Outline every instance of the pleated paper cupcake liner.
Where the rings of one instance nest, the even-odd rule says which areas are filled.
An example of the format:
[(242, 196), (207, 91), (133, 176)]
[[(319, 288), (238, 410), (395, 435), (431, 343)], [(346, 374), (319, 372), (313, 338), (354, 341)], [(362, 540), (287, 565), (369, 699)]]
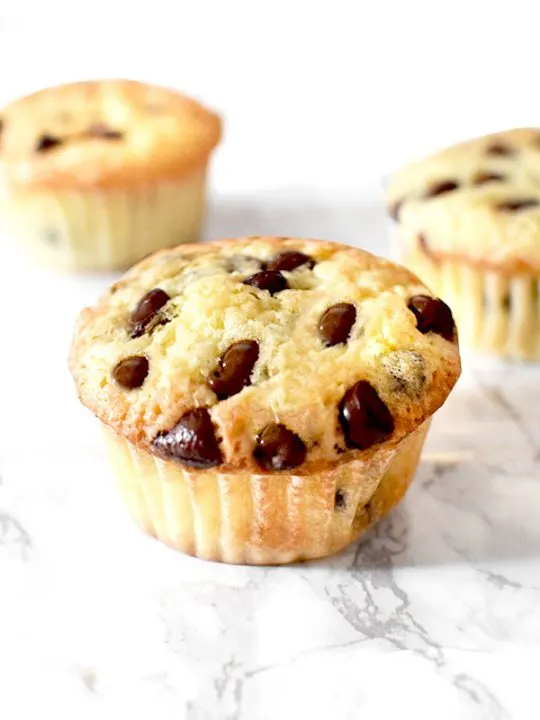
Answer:
[(39, 263), (70, 271), (124, 269), (159, 249), (199, 240), (204, 215), (206, 188), (206, 166), (178, 179), (168, 179), (131, 187), (75, 190), (61, 189), (42, 190), (24, 194), (13, 193), (2, 203), (5, 223), (15, 238), (20, 241), (27, 253)]
[(229, 563), (263, 565), (279, 564), (331, 555), (355, 540), (378, 519), (390, 511), (404, 495), (414, 475), (429, 425), (428, 421), (391, 450), (375, 452), (370, 460), (353, 460), (311, 475), (234, 473), (221, 473), (217, 470), (194, 470), (156, 457), (138, 448), (108, 428), (105, 433), (120, 492), (133, 518), (145, 531), (178, 550), (201, 558)]

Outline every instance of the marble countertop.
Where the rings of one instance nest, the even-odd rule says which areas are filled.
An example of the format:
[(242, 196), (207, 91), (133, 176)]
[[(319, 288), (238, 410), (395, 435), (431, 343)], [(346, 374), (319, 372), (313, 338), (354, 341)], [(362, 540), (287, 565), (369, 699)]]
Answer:
[[(465, 371), (450, 400), (435, 418), (418, 475), (404, 503), (359, 543), (335, 558), (283, 568), (228, 567), (181, 556), (141, 533), (128, 519), (114, 489), (93, 418), (77, 404), (65, 364), (72, 324), (79, 307), (93, 300), (111, 278), (70, 278), (17, 266), (4, 247), (0, 261), (2, 309), (2, 351), (0, 355), (0, 716), (8, 720), (25, 720), (50, 715), (56, 718), (151, 718), (155, 720), (261, 720), (299, 718), (454, 720), (526, 720), (540, 717), (537, 681), (540, 635), (540, 368), (465, 357)], [(259, 197), (250, 200), (232, 199), (215, 206), (207, 235), (267, 232), (312, 234), (384, 251), (384, 235), (377, 207)]]

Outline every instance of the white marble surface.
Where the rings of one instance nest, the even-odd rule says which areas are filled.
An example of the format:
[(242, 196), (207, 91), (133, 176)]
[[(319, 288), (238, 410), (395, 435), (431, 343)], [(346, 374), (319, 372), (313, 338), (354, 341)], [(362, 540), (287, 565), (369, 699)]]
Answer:
[[(540, 368), (466, 358), (466, 369), (451, 399), (436, 417), (416, 481), (403, 504), (358, 545), (332, 559), (284, 568), (226, 567), (181, 556), (140, 533), (126, 517), (111, 481), (94, 419), (76, 403), (65, 361), (72, 323), (79, 306), (92, 301), (111, 278), (71, 278), (23, 268), (4, 245), (0, 254), (1, 359), (0, 364), (0, 718), (7, 720), (47, 717), (58, 719), (265, 720), (301, 718), (455, 720), (528, 720), (540, 717), (537, 683), (540, 637)], [(215, 205), (208, 234), (230, 235), (243, 232), (315, 235), (385, 249), (380, 212), (371, 204), (359, 207), (327, 200), (257, 196), (251, 200), (231, 199)]]

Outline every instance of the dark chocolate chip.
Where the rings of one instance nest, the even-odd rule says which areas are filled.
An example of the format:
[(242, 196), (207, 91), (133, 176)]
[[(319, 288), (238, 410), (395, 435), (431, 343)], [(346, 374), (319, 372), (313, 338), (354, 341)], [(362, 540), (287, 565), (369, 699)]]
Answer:
[(37, 152), (44, 152), (49, 150), (62, 144), (64, 142), (60, 138), (45, 134), (39, 138), (35, 148)]
[(496, 156), (510, 156), (514, 154), (515, 150), (510, 146), (504, 143), (499, 141), (495, 141), (486, 148), (486, 154)]
[(442, 300), (425, 295), (417, 295), (410, 298), (408, 303), (408, 307), (416, 317), (418, 330), (422, 333), (434, 332), (440, 335), (447, 340), (452, 341), (454, 336), (455, 326), (451, 310)]
[(394, 421), (390, 412), (373, 387), (369, 382), (362, 380), (353, 385), (344, 395), (339, 406), (339, 419), (348, 445), (360, 449), (366, 449), (375, 444), (385, 441), (394, 431)]
[(509, 200), (497, 204), (496, 207), (497, 210), (505, 212), (517, 212), (531, 208), (540, 205), (540, 200), (533, 198), (527, 198), (525, 199)]
[(306, 455), (306, 447), (301, 438), (282, 424), (270, 424), (264, 428), (257, 438), (257, 443), (253, 453), (255, 459), (260, 466), (267, 470), (279, 471), (295, 468), (304, 462)]
[(252, 286), (262, 290), (268, 290), (272, 296), (288, 288), (289, 287), (286, 279), (279, 271), (267, 270), (256, 273), (244, 280), (244, 284)]
[(405, 201), (404, 197), (403, 199), (397, 201), (390, 205), (388, 209), (389, 214), (392, 219), (398, 223), (400, 212)]
[(338, 489), (335, 494), (334, 505), (335, 509), (342, 509), (346, 508), (346, 496), (343, 490)]
[(233, 343), (221, 357), (217, 366), (209, 376), (208, 383), (221, 401), (240, 392), (244, 387), (250, 384), (250, 377), (259, 355), (259, 347), (257, 342), (252, 340), (245, 340)]
[(438, 196), (455, 190), (459, 188), (459, 183), (455, 181), (451, 180), (446, 180), (433, 184), (427, 191), (425, 197), (430, 198)]
[(216, 438), (214, 426), (207, 408), (195, 408), (186, 412), (172, 429), (160, 432), (153, 441), (154, 448), (164, 457), (177, 460), (186, 465), (198, 468), (207, 468), (215, 466), (222, 462), (222, 455)]
[(499, 173), (486, 171), (482, 171), (477, 173), (473, 179), (473, 185), (478, 186), (483, 185), (492, 182), (498, 182), (506, 180), (505, 176)]
[(129, 328), (131, 336), (135, 338), (141, 336), (148, 325), (157, 313), (170, 299), (169, 295), (160, 288), (155, 288), (144, 295), (131, 315)]
[(86, 132), (87, 137), (108, 139), (113, 140), (118, 140), (123, 138), (123, 133), (117, 130), (112, 129), (103, 123), (97, 123), (90, 126)]
[(143, 356), (131, 356), (120, 360), (113, 370), (113, 378), (118, 384), (127, 389), (132, 389), (140, 387), (144, 382), (149, 370), (149, 364), (147, 358)]
[(319, 323), (319, 333), (323, 343), (327, 346), (332, 346), (346, 342), (349, 336), (356, 319), (356, 310), (355, 306), (349, 303), (338, 303), (328, 308), (321, 317)]
[(292, 271), (299, 267), (306, 265), (310, 270), (315, 265), (315, 261), (309, 256), (297, 251), (288, 251), (279, 254), (270, 260), (266, 266), (268, 271)]

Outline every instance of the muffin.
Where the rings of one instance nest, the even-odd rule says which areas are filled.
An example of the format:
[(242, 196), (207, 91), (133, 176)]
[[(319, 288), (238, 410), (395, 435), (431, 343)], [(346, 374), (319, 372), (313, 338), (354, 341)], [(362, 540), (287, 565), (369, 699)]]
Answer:
[(1, 212), (10, 230), (38, 261), (68, 270), (102, 270), (124, 268), (160, 248), (198, 240), (205, 208), (206, 171), (211, 153), (221, 137), (220, 119), (194, 101), (174, 91), (130, 80), (104, 80), (70, 84), (46, 89), (12, 103), (0, 115)]
[(169, 545), (198, 557), (231, 563), (276, 564), (326, 556), (345, 547), (393, 507), (404, 495), (414, 474), (432, 414), (443, 404), (461, 372), (457, 338), (450, 310), (405, 269), (360, 250), (329, 242), (271, 237), (255, 237), (184, 246), (160, 252), (136, 265), (92, 308), (83, 310), (75, 334), (69, 363), (81, 401), (102, 421), (121, 493), (139, 526)]
[(389, 212), (395, 221), (399, 259), (450, 304), (456, 318), (462, 344), (493, 354), (523, 359), (540, 359), (540, 129), (516, 129), (464, 142), (403, 169), (390, 180), (387, 195)]

